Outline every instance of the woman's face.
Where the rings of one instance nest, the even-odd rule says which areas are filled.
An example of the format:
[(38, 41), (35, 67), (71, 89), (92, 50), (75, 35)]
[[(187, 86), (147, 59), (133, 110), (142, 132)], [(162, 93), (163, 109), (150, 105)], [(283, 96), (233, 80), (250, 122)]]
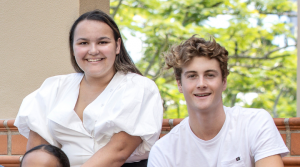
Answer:
[(121, 39), (120, 38), (116, 41), (115, 41), (112, 29), (105, 23), (99, 21), (89, 20), (84, 20), (79, 23), (75, 29), (74, 34), (73, 50), (76, 61), (78, 65), (84, 72), (87, 77), (104, 77), (113, 76), (115, 72), (114, 66), (114, 62), (117, 54), (119, 54), (120, 50)]
[(25, 156), (22, 162), (22, 167), (55, 167), (60, 166), (59, 162), (58, 162), (57, 158), (50, 154), (46, 152), (41, 150), (37, 150), (30, 153)]

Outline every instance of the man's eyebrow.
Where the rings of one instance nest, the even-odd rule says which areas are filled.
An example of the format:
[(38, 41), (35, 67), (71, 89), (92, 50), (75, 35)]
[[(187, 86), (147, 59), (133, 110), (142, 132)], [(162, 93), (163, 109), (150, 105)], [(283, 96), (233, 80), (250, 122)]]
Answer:
[(205, 71), (206, 72), (211, 72), (218, 73), (218, 71), (216, 70), (210, 69)]
[(183, 75), (186, 75), (192, 73), (198, 73), (195, 71), (187, 71), (183, 73), (185, 74)]

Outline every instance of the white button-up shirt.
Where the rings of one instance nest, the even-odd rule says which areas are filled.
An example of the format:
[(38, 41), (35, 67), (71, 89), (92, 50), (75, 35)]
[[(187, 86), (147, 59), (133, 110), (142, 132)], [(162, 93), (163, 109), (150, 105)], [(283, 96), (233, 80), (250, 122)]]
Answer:
[(22, 135), (28, 138), (30, 130), (37, 133), (51, 144), (60, 147), (67, 155), (70, 161), (72, 167), (79, 167), (85, 162), (97, 151), (107, 144), (112, 136), (116, 133), (123, 131), (133, 136), (140, 136), (143, 141), (126, 161), (128, 163), (147, 159), (150, 149), (158, 138), (161, 130), (163, 111), (161, 98), (157, 87), (153, 81), (145, 77), (132, 73), (124, 74), (118, 71), (102, 93), (91, 103), (86, 107), (83, 113), (83, 123), (74, 110), (78, 96), (80, 83), (83, 77), (83, 73), (77, 73), (66, 75), (56, 76), (46, 79), (40, 88), (26, 97), (23, 101), (16, 119), (15, 124)]

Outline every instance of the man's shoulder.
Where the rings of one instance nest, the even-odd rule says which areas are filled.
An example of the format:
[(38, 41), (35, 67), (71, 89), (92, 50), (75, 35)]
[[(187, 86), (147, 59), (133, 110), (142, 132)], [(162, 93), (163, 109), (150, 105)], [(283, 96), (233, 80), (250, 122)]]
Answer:
[(154, 146), (158, 148), (162, 148), (173, 147), (181, 141), (181, 138), (187, 138), (188, 136), (186, 135), (189, 127), (188, 121), (188, 117), (183, 120), (177, 125), (167, 134), (161, 138), (156, 142)]
[(224, 105), (224, 109), (227, 116), (233, 117), (244, 120), (250, 119), (248, 120), (255, 119), (262, 119), (271, 117), (270, 115), (266, 110), (257, 108), (246, 108), (238, 106), (230, 107), (225, 107)]

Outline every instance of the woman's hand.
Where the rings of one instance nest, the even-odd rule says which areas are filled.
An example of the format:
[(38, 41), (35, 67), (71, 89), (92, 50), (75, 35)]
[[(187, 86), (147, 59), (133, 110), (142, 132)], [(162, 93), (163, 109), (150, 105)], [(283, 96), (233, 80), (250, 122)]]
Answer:
[(26, 150), (27, 151), (36, 146), (43, 144), (49, 144), (48, 142), (37, 133), (33, 131), (30, 130), (30, 131), (27, 143)]
[(128, 158), (132, 153), (138, 146), (142, 141), (142, 139), (138, 136), (132, 136), (123, 131), (113, 135), (111, 139), (104, 147), (99, 150), (84, 164), (80, 167), (108, 167), (106, 166), (115, 167), (119, 167), (123, 165)]

